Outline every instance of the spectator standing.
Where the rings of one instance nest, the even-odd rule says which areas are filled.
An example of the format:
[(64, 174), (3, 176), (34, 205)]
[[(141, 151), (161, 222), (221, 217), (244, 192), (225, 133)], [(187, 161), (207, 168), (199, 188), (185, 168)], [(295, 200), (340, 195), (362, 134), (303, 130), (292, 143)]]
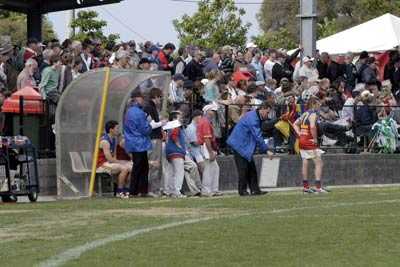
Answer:
[(19, 90), (23, 88), (28, 86), (31, 87), (36, 87), (37, 85), (34, 75), (38, 67), (37, 61), (32, 58), (31, 58), (26, 61), (25, 66), (25, 67), (22, 72), (18, 75), (17, 82), (17, 90)]
[[(253, 156), (256, 152), (256, 148), (258, 147), (261, 153), (267, 153), (268, 147), (262, 135), (261, 128), (262, 121), (268, 119), (268, 114), (272, 107), (267, 104), (264, 104), (256, 110), (247, 113), (238, 122), (227, 140), (228, 145), (234, 150), (234, 155), (235, 161), (239, 175), (238, 191), (240, 196), (249, 196), (247, 189), (249, 186), (251, 195), (261, 195), (267, 193), (261, 191), (258, 184), (258, 179), (257, 172)], [(272, 152), (268, 152), (270, 156), (272, 156)]]
[(289, 80), (291, 80), (292, 73), (289, 69), (285, 68), (285, 55), (281, 53), (280, 52), (277, 56), (276, 65), (275, 63), (272, 69), (272, 78), (276, 80), (278, 84), (283, 78), (287, 78)]
[(149, 161), (153, 163), (150, 167), (149, 172), (149, 192), (154, 193), (161, 188), (161, 164), (162, 142), (163, 136), (161, 126), (165, 125), (165, 121), (161, 121), (159, 115), (159, 110), (161, 106), (162, 93), (161, 89), (157, 88), (151, 88), (149, 95), (149, 99), (145, 102), (143, 110), (147, 113), (148, 119), (152, 128), (150, 136), (152, 144), (152, 150), (148, 152), (148, 157)]
[(59, 87), (58, 89), (60, 93), (63, 93), (67, 86), (72, 82), (73, 78), (72, 70), (73, 64), (73, 58), (71, 54), (65, 53), (67, 54), (63, 54), (61, 58), (62, 64), (63, 64), (61, 68), (60, 75)]
[(254, 49), (253, 52), (253, 58), (251, 62), (250, 67), (255, 70), (256, 76), (256, 80), (259, 81), (265, 81), (264, 74), (264, 70), (262, 65), (260, 61), (261, 57), (261, 53), (258, 49)]
[(74, 60), (73, 67), (71, 71), (72, 72), (72, 76), (73, 80), (77, 78), (80, 74), (80, 71), (82, 68), (83, 63), (82, 62), (80, 58), (79, 57)]
[(269, 57), (267, 61), (265, 62), (264, 66), (265, 80), (273, 79), (272, 78), (272, 70), (275, 64), (276, 64), (276, 60), (277, 52), (275, 49), (271, 49), (269, 53)]
[(389, 77), (388, 77), (391, 82), (392, 86), (392, 93), (396, 94), (395, 93), (400, 90), (400, 56), (399, 56), (394, 59), (393, 60), (393, 70), (389, 73)]
[(355, 65), (353, 63), (353, 58), (354, 58), (352, 53), (347, 53), (345, 57), (344, 72), (345, 86), (345, 90), (348, 92), (352, 92), (356, 85), (357, 75), (357, 69)]
[(116, 54), (114, 63), (112, 67), (118, 69), (130, 69), (131, 67), (129, 63), (130, 61), (130, 54), (128, 51), (119, 49)]
[(209, 104), (211, 105), (206, 105), (203, 109), (204, 115), (199, 121), (197, 125), (197, 134), (198, 142), (201, 147), (203, 156), (205, 160), (204, 162), (203, 183), (203, 195), (208, 196), (217, 196), (222, 194), (218, 191), (219, 185), (219, 174), (220, 170), (216, 159), (218, 149), (216, 140), (211, 122), (216, 115), (216, 113), (218, 110), (218, 106), (214, 104)]
[(303, 77), (307, 78), (307, 80), (311, 83), (315, 82), (317, 81), (319, 76), (318, 71), (317, 69), (313, 67), (313, 63), (314, 59), (307, 56), (303, 58), (303, 66), (300, 67), (299, 72), (298, 74), (300, 78)]
[(149, 168), (148, 153), (152, 148), (151, 138), (152, 128), (147, 119), (147, 115), (143, 110), (144, 98), (140, 90), (134, 90), (131, 95), (132, 101), (132, 105), (129, 107), (125, 116), (124, 125), (125, 148), (126, 152), (132, 155), (133, 168), (131, 177), (130, 192), (131, 195), (144, 197), (148, 196), (148, 180)]
[(170, 43), (167, 43), (163, 48), (158, 55), (159, 66), (159, 70), (165, 71), (169, 71), (172, 73), (174, 65), (173, 60), (171, 55), (172, 55), (176, 48), (174, 44)]
[(192, 115), (192, 119), (191, 123), (187, 126), (186, 131), (185, 130), (188, 145), (187, 149), (192, 157), (198, 165), (200, 173), (203, 173), (204, 169), (204, 158), (201, 152), (201, 147), (199, 144), (197, 134), (197, 127), (198, 123), (202, 117), (203, 113), (199, 110), (195, 110)]
[(233, 54), (232, 49), (233, 51), (232, 47), (228, 46), (224, 46), (221, 50), (221, 57), (220, 70), (224, 72), (226, 74), (235, 72), (234, 71), (234, 65), (235, 65), (234, 61), (232, 57)]
[(174, 66), (172, 71), (172, 75), (178, 74), (182, 74), (186, 66), (185, 57), (186, 59), (187, 54), (186, 49), (182, 47), (178, 49), (178, 56), (174, 61)]
[(320, 58), (317, 62), (317, 68), (319, 75), (319, 79), (323, 79), (326, 78), (330, 80), (331, 82), (335, 82), (341, 75), (342, 77), (342, 72), (339, 64), (334, 61), (331, 59), (329, 54), (325, 52), (323, 52), (320, 57)]
[(24, 64), (28, 59), (32, 58), (36, 59), (36, 58), (38, 54), (37, 52), (39, 47), (39, 43), (37, 39), (33, 38), (29, 38), (27, 42), (25, 49), (24, 47), (24, 52), (23, 56)]
[(7, 63), (13, 50), (13, 47), (10, 45), (5, 45), (0, 48), (0, 91), (4, 92), (7, 91), (8, 91), (8, 78), (6, 73)]
[(58, 88), (60, 77), (60, 71), (62, 64), (60, 57), (56, 55), (52, 55), (50, 58), (50, 66), (46, 67), (43, 71), (41, 75), (42, 79), (39, 85), (39, 89), (42, 95), (43, 99), (49, 99), (47, 100), (56, 105), (59, 99), (59, 93)]
[(220, 72), (218, 70), (214, 70), (209, 73), (207, 77), (208, 81), (205, 86), (204, 88), (204, 92), (203, 97), (206, 102), (207, 103), (211, 103), (216, 101), (220, 98), (220, 94), (218, 84), (217, 84), (221, 76)]
[(218, 53), (214, 53), (209, 57), (207, 57), (204, 61), (203, 66), (204, 64), (204, 68), (203, 70), (206, 75), (212, 71), (218, 70), (218, 67), (221, 60), (220, 56)]
[(360, 73), (360, 81), (363, 83), (376, 83), (378, 80), (378, 72), (377, 68), (378, 68), (377, 63), (374, 57), (370, 57), (367, 61), (367, 64)]
[(185, 77), (181, 74), (175, 74), (173, 77), (173, 78), (170, 85), (169, 98), (170, 103), (174, 105), (175, 106), (179, 106), (179, 104), (181, 104), (185, 101), (184, 96), (184, 88), (183, 88)]
[(187, 77), (190, 80), (194, 82), (203, 79), (205, 76), (203, 70), (203, 66), (201, 60), (202, 60), (202, 56), (200, 51), (197, 50), (194, 54), (194, 56), (192, 60), (187, 64), (183, 73), (183, 75)]
[(72, 53), (72, 54), (75, 59), (79, 57), (80, 57), (83, 48), (82, 47), (82, 43), (80, 41), (74, 40), (71, 45)]
[[(168, 138), (165, 149), (167, 158), (172, 166), (172, 173), (167, 178), (167, 191), (166, 193), (172, 197), (178, 198), (185, 197), (181, 192), (182, 187), (185, 173), (184, 166), (185, 159), (186, 153), (186, 144), (185, 137), (183, 129), (179, 125), (179, 127), (172, 129), (168, 131)], [(179, 120), (179, 112), (172, 112), (170, 115), (170, 121)]]
[(93, 47), (90, 41), (88, 40), (87, 40), (83, 43), (82, 48), (82, 52), (80, 55), (81, 61), (82, 59), (83, 64), (82, 68), (81, 73), (84, 73), (92, 69), (93, 62), (93, 58), (92, 53)]

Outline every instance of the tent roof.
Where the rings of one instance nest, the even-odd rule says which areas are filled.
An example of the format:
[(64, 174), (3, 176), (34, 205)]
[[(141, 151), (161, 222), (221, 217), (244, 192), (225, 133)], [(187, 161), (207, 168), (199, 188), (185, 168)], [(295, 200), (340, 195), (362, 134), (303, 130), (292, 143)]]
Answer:
[(50, 12), (82, 8), (100, 5), (119, 3), (123, 0), (0, 0), (0, 9), (3, 9), (17, 12), (26, 13), (33, 9), (39, 9), (42, 14)]
[(364, 51), (373, 52), (384, 51), (392, 49), (399, 45), (400, 45), (400, 18), (388, 13), (384, 15), (371, 20), (359, 25), (317, 41), (317, 49), (321, 52), (327, 52), (331, 54), (344, 54), (348, 52), (358, 53)]

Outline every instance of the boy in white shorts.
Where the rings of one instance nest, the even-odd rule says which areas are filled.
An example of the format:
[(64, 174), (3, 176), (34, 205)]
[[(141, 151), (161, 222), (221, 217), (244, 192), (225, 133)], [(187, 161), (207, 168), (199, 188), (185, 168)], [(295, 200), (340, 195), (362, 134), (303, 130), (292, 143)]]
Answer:
[[(300, 152), (302, 159), (303, 193), (328, 193), (329, 191), (323, 188), (321, 184), (321, 179), (323, 167), (323, 163), (321, 157), (324, 152), (319, 148), (318, 143), (317, 120), (317, 110), (320, 105), (319, 101), (316, 97), (312, 96), (307, 102), (308, 110), (295, 122), (294, 127), (296, 132), (299, 137)], [(315, 165), (315, 189), (310, 188), (310, 185), (308, 179), (308, 166), (310, 160), (313, 160)]]

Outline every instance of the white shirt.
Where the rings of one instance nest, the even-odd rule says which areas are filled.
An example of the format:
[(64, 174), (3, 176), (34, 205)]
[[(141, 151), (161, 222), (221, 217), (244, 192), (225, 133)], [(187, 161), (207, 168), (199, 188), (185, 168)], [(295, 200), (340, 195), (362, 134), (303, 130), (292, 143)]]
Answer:
[(314, 82), (318, 80), (319, 76), (318, 71), (314, 68), (309, 68), (305, 65), (303, 65), (299, 70), (299, 77), (307, 77), (308, 81), (310, 82)]
[(273, 66), (277, 63), (273, 61), (272, 61), (269, 59), (265, 62), (264, 66), (265, 78), (265, 80), (272, 79), (272, 72)]

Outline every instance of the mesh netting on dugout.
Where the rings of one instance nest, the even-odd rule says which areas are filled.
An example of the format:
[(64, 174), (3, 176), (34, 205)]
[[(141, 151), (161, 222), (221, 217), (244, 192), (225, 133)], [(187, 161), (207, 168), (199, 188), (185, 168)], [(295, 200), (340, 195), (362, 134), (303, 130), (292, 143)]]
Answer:
[[(78, 152), (81, 156), (83, 151), (93, 153), (95, 143), (97, 126), (99, 118), (104, 78), (106, 73), (104, 69), (101, 69), (83, 74), (71, 83), (63, 94), (59, 102), (56, 115), (56, 138), (57, 160), (57, 178), (64, 177), (68, 179), (75, 188), (79, 190), (81, 196), (88, 196), (89, 174), (78, 174), (73, 171), (70, 156), (70, 152)], [(130, 98), (130, 93), (136, 88), (141, 88), (142, 92), (146, 94), (151, 88), (156, 87), (162, 89), (164, 93), (164, 101), (163, 106), (166, 107), (166, 103), (170, 79), (170, 74), (166, 72), (151, 72), (143, 71), (111, 69), (110, 80), (110, 84), (104, 121), (111, 120), (116, 120), (122, 123), (123, 116)], [(74, 195), (69, 186), (64, 182), (58, 178), (58, 195), (62, 197)], [(88, 164), (89, 169), (92, 167)]]

